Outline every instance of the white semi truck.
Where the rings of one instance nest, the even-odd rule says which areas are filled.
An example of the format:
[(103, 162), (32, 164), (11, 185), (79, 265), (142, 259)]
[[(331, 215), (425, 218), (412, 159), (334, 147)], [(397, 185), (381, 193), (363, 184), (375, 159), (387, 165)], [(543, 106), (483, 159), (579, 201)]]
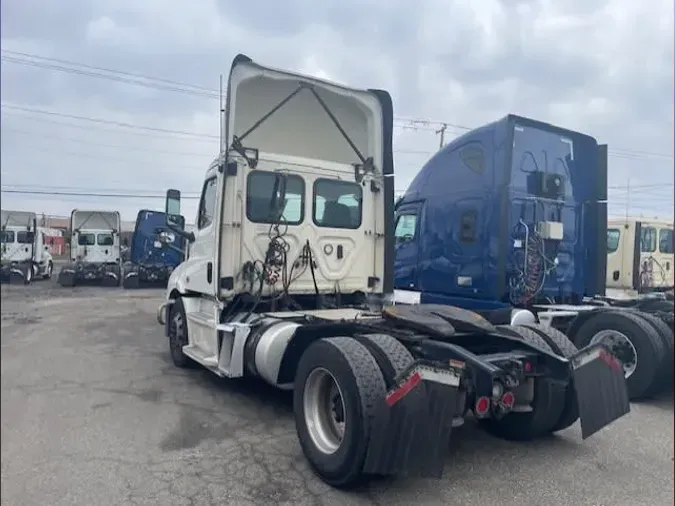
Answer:
[(621, 219), (608, 219), (607, 238), (607, 292), (618, 297), (634, 297), (639, 294), (653, 292), (672, 292), (675, 285), (674, 226), (673, 221), (630, 217)]
[[(239, 54), (231, 66), (223, 121), (221, 153), (206, 171), (194, 232), (171, 229), (190, 243), (188, 257), (171, 273), (164, 302), (158, 309), (158, 322), (164, 326), (173, 363), (183, 368), (198, 364), (217, 375), (229, 378), (257, 377), (281, 389), (292, 389), (298, 441), (313, 470), (327, 483), (338, 488), (353, 485), (373, 475), (406, 475), (441, 476), (450, 434), (471, 410), (486, 430), (506, 439), (525, 440), (560, 431), (580, 419), (584, 439), (630, 411), (624, 374), (613, 355), (600, 343), (577, 351), (561, 332), (535, 325), (524, 313), (526, 325), (496, 325), (473, 312), (438, 305), (392, 306), (394, 247), (393, 108), (387, 91), (354, 89), (282, 70), (264, 67)], [(167, 223), (171, 228), (180, 214), (180, 191), (167, 191)], [(514, 310), (514, 323), (524, 314)]]
[(120, 231), (121, 224), (120, 214), (116, 211), (84, 210), (74, 209), (71, 214), (70, 227), (71, 231), (70, 246), (70, 263), (64, 266), (59, 273), (58, 281), (61, 286), (70, 287), (82, 282), (102, 284), (106, 286), (120, 286), (121, 276)]
[(45, 230), (37, 226), (36, 213), (21, 211), (10, 211), (2, 210), (0, 220), (1, 225), (0, 238), (1, 257), (0, 276), (1, 281), (29, 284), (36, 279), (51, 279), (53, 268), (53, 259), (45, 240)]

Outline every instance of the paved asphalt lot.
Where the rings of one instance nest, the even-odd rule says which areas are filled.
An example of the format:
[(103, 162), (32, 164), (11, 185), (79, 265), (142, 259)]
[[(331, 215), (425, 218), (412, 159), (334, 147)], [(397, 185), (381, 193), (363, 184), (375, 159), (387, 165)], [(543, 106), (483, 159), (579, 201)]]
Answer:
[(161, 290), (128, 291), (95, 287), (60, 288), (53, 282), (39, 282), (29, 286), (2, 286), (1, 447), (1, 505), (33, 506), (180, 505), (364, 504), (401, 505), (419, 504), (562, 505), (673, 505), (673, 408), (670, 394), (661, 400), (633, 405), (633, 413), (582, 443), (576, 426), (553, 438), (530, 444), (514, 444), (495, 439), (476, 429), (470, 422), (454, 434), (443, 480), (384, 480), (358, 492), (344, 493), (327, 488), (308, 471), (295, 436), (289, 395), (249, 382), (221, 380), (201, 370), (183, 372), (170, 365), (166, 343), (154, 317)]

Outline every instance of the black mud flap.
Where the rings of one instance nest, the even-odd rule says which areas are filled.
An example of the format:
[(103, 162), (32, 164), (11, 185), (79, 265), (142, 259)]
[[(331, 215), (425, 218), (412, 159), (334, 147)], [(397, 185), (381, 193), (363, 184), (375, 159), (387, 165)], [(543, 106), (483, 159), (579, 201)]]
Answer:
[(445, 459), (450, 439), (453, 418), (457, 410), (457, 399), (462, 370), (431, 367), (417, 363), (412, 365), (382, 401), (378, 409), (377, 428), (371, 439), (363, 470), (366, 474), (410, 476), (429, 478), (440, 478), (443, 473)]
[(586, 439), (614, 421), (630, 412), (630, 405), (623, 367), (609, 351), (602, 344), (595, 344), (586, 347), (570, 358), (579, 411), (583, 439)]

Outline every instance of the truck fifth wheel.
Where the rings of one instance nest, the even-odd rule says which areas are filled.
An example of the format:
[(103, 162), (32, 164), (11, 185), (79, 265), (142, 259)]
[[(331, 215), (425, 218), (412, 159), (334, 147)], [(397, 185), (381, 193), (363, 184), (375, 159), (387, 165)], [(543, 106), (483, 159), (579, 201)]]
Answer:
[[(302, 451), (318, 476), (333, 487), (348, 487), (375, 475), (441, 476), (450, 435), (471, 410), (489, 432), (511, 440), (529, 440), (560, 430), (580, 419), (583, 439), (630, 411), (624, 375), (614, 356), (601, 343), (571, 351), (563, 335), (550, 343), (530, 327), (519, 325), (498, 326), (473, 312), (440, 305), (391, 306), (387, 302), (393, 292), (393, 209), (392, 102), (386, 91), (354, 89), (254, 63), (241, 54), (234, 59), (229, 77), (220, 156), (207, 168), (194, 232), (173, 229), (190, 243), (188, 257), (171, 273), (164, 302), (158, 309), (158, 322), (164, 326), (173, 363), (180, 368), (199, 364), (223, 378), (258, 377), (279, 388), (293, 390), (297, 434)], [(170, 189), (166, 201), (167, 226), (180, 222), (180, 191)]]

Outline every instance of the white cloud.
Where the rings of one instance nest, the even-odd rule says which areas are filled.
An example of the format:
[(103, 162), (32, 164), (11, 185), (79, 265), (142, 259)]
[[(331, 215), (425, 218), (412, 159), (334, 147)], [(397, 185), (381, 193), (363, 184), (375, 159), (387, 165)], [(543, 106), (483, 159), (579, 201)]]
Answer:
[[(184, 136), (2, 109), (2, 183), (30, 189), (58, 187), (124, 190), (161, 194), (169, 186), (177, 186), (189, 197), (199, 192), (202, 174), (217, 150), (218, 121), (216, 93), (219, 74), (227, 74), (232, 56), (241, 51), (271, 66), (290, 68), (360, 87), (386, 88), (393, 94), (396, 117), (448, 121), (447, 139), (464, 132), (459, 126), (477, 126), (512, 112), (589, 133), (610, 146), (610, 186), (631, 185), (631, 213), (673, 214), (673, 6), (670, 0), (654, 0), (644, 3), (615, 0), (580, 1), (430, 0), (416, 4), (395, 0), (386, 3), (342, 0), (270, 2), (266, 0), (178, 2), (169, 0), (108, 0), (47, 3), (36, 0), (8, 0), (2, 3), (2, 49), (43, 55), (194, 84), (204, 89), (187, 94), (2, 61), (2, 102), (164, 129), (200, 132), (204, 137)], [(3, 205), (65, 215), (75, 206), (104, 205), (118, 207), (128, 219), (140, 207), (161, 207), (161, 200), (3, 194)], [(403, 189), (438, 145), (437, 125), (407, 126), (395, 131), (397, 186)], [(612, 211), (623, 213), (628, 200), (625, 191), (611, 191)]]

